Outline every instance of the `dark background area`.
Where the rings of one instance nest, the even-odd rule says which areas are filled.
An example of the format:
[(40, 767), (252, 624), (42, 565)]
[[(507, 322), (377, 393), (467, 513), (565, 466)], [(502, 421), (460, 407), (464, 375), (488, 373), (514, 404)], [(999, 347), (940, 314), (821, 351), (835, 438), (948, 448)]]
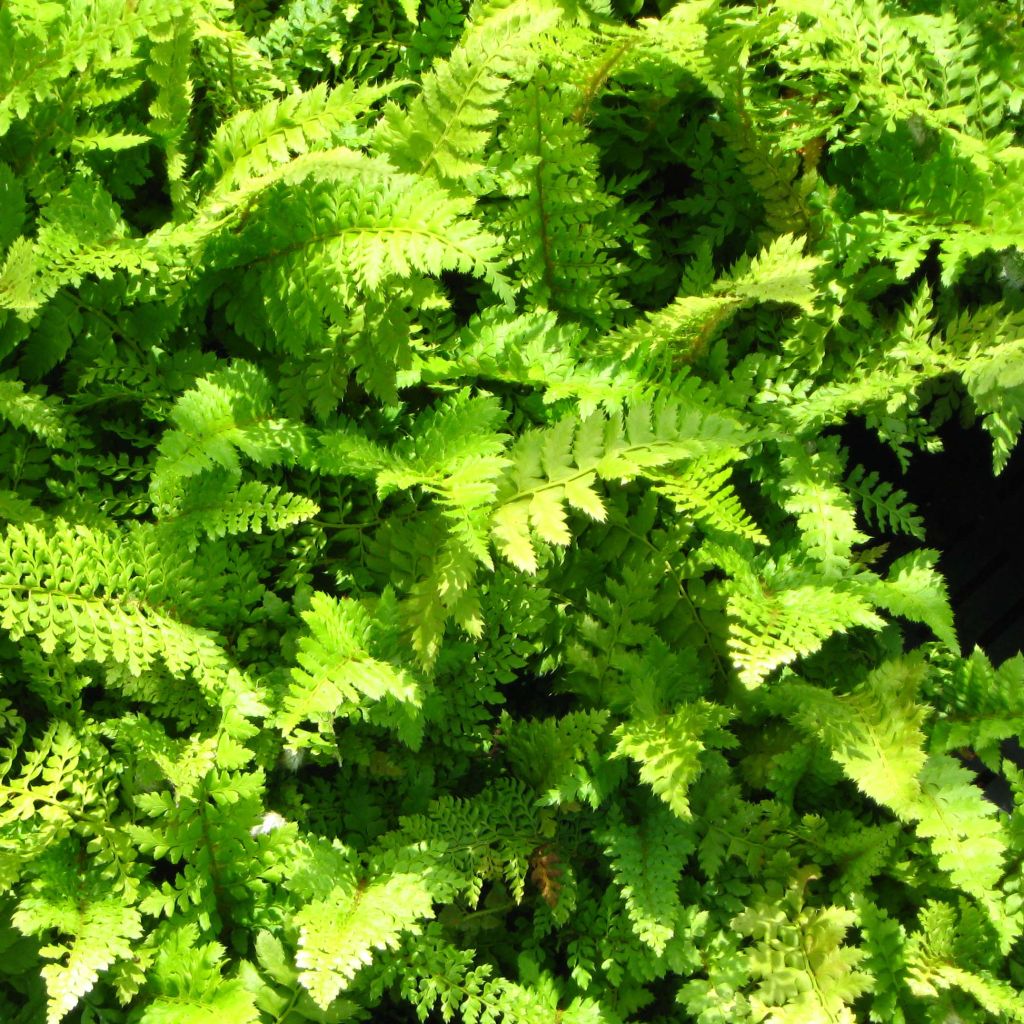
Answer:
[[(967, 654), (980, 645), (995, 666), (1024, 649), (1024, 539), (1020, 536), (1024, 518), (1024, 448), (1018, 446), (1000, 476), (993, 475), (990, 440), (980, 427), (965, 428), (953, 421), (942, 429), (943, 452), (916, 454), (904, 476), (894, 455), (863, 428), (847, 428), (842, 433), (850, 454), (850, 465), (859, 463), (905, 490), (925, 520), (926, 545), (941, 551), (939, 567), (946, 577), (962, 651)], [(989, 798), (1007, 810), (1012, 805), (1008, 783), (1002, 778), (983, 770), (978, 779)], [(1004, 755), (1024, 768), (1024, 751), (1019, 740), (1004, 743)], [(931, 638), (923, 627), (919, 637), (915, 629), (906, 630), (910, 646)], [(914, 540), (905, 547), (907, 551), (918, 545)]]

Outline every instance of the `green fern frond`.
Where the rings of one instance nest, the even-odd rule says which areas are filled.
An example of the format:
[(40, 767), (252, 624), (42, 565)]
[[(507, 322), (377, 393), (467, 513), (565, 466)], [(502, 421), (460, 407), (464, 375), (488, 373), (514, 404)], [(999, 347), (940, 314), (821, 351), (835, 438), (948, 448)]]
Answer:
[[(299, 354), (312, 342), (319, 345), (330, 338), (323, 320), (348, 326), (356, 306), (404, 282), (455, 270), (481, 278), (504, 301), (511, 301), (511, 289), (502, 272), (502, 254), (497, 239), (481, 229), (472, 216), (472, 200), (452, 197), (427, 178), (396, 173), (385, 162), (341, 151), (331, 164), (296, 162), (288, 178), (259, 193), (255, 209), (245, 214), (241, 233), (221, 232), (209, 243), (208, 258), (214, 267), (231, 274), (233, 289), (227, 301), (226, 312), (244, 333), (259, 342)], [(268, 297), (255, 303), (255, 294)]]
[(150, 493), (157, 505), (174, 508), (180, 502), (182, 485), (192, 478), (216, 468), (224, 469), (236, 481), (241, 473), (240, 452), (261, 465), (294, 461), (304, 446), (304, 434), (301, 426), (273, 417), (272, 390), (264, 374), (252, 364), (237, 361), (229, 367), (201, 379), (178, 399), (170, 414), (172, 429), (166, 431), (161, 439), (150, 485)]
[(201, 175), (212, 183), (203, 204), (213, 214), (221, 204), (239, 201), (239, 195), (266, 186), (269, 175), (298, 156), (354, 142), (357, 134), (356, 124), (372, 105), (393, 87), (360, 85), (344, 81), (330, 91), (324, 84), (273, 100), (254, 110), (243, 110), (220, 126), (211, 141)]
[(819, 650), (826, 639), (835, 633), (843, 633), (855, 625), (879, 630), (886, 624), (866, 600), (850, 590), (815, 582), (774, 587), (767, 583), (751, 583), (733, 589), (728, 601), (729, 623), (729, 647), (741, 681), (748, 687), (758, 686), (777, 668)]
[(150, 106), (149, 130), (160, 142), (164, 151), (172, 204), (179, 219), (186, 215), (189, 198), (185, 178), (190, 160), (188, 140), (188, 123), (193, 101), (193, 84), (190, 78), (195, 27), (195, 11), (187, 7), (183, 16), (170, 19), (167, 25), (151, 33), (152, 42), (148, 75), (157, 88), (157, 94)]
[(930, 735), (932, 750), (947, 753), (969, 748), (992, 772), (1002, 771), (1002, 741), (1016, 735), (1024, 713), (1024, 656), (1019, 654), (1006, 660), (997, 669), (980, 648), (975, 648), (969, 657), (954, 660), (952, 668), (940, 665), (930, 681), (929, 697), (938, 710)]
[(217, 942), (199, 942), (199, 929), (192, 923), (180, 925), (164, 936), (153, 961), (152, 978), (153, 999), (140, 1020), (146, 1024), (198, 1024), (213, 1020), (229, 1020), (238, 1024), (255, 1024), (261, 1017), (254, 995), (240, 978), (225, 978), (223, 972), (226, 950)]
[(60, 412), (58, 403), (34, 391), (28, 391), (20, 380), (0, 380), (0, 417), (17, 426), (29, 430), (52, 446), (59, 446), (66, 437), (66, 425)]
[(821, 444), (821, 450), (811, 454), (801, 444), (785, 443), (783, 447), (783, 507), (795, 516), (807, 553), (820, 564), (823, 575), (827, 577), (841, 577), (849, 566), (853, 547), (869, 539), (856, 526), (854, 507), (848, 494), (839, 483), (843, 466), (834, 444)]
[(650, 815), (637, 826), (626, 824), (618, 813), (609, 814), (607, 828), (600, 837), (606, 845), (605, 850), (633, 930), (639, 939), (660, 956), (674, 936), (674, 925), (683, 910), (679, 895), (679, 882), (695, 844), (691, 829), (661, 810)]
[(928, 549), (920, 549), (894, 561), (890, 567), (885, 580), (865, 583), (864, 591), (878, 607), (898, 616), (927, 625), (941, 642), (957, 654), (960, 650), (945, 581), (935, 567), (939, 553)]
[(694, 404), (665, 398), (631, 404), (624, 415), (595, 413), (583, 421), (573, 416), (564, 417), (551, 427), (524, 433), (509, 452), (513, 462), (499, 491), (499, 503), (493, 518), (492, 535), (500, 553), (516, 566), (530, 573), (537, 570), (537, 558), (531, 534), (547, 544), (566, 545), (571, 537), (566, 522), (566, 504), (600, 522), (606, 517), (604, 502), (595, 487), (597, 479), (627, 481), (658, 467), (711, 453), (737, 451), (750, 439), (734, 420)]
[(582, 799), (596, 807), (601, 800), (589, 766), (595, 755), (597, 743), (607, 724), (607, 711), (575, 712), (562, 717), (537, 720), (514, 720), (505, 712), (499, 724), (504, 750), (514, 774), (539, 790), (541, 800), (554, 804)]
[(992, 1017), (999, 1020), (1024, 1021), (1024, 1000), (1017, 988), (982, 968), (961, 966), (956, 945), (955, 927), (956, 915), (954, 909), (946, 904), (931, 901), (920, 911), (921, 927), (907, 942), (908, 987), (917, 996), (935, 998), (942, 990), (957, 989), (968, 994)]
[(60, 873), (59, 868), (68, 864), (59, 851), (46, 860), (44, 871), (31, 886), (12, 917), (13, 925), (25, 934), (48, 937), (58, 932), (63, 938), (41, 947), (41, 955), (49, 962), (41, 969), (48, 995), (46, 1024), (55, 1024), (64, 1019), (95, 986), (101, 973), (120, 960), (133, 958), (135, 942), (143, 935), (141, 916), (135, 908), (126, 904), (120, 894), (106, 893), (96, 879), (80, 879), (73, 873)]
[(926, 760), (923, 724), (927, 710), (915, 700), (924, 674), (924, 664), (905, 661), (888, 663), (870, 673), (864, 682), (848, 694), (837, 695), (820, 688), (802, 684), (786, 684), (779, 692), (779, 697), (790, 710), (790, 717), (802, 729), (820, 738), (832, 756), (862, 791), (904, 820), (913, 819), (922, 794), (920, 776)]
[[(999, 890), (999, 881), (1003, 874), (1007, 843), (1005, 830), (998, 819), (996, 806), (988, 801), (974, 784), (972, 773), (951, 757), (944, 755), (932, 755), (921, 772), (922, 797), (917, 806), (917, 831), (921, 836), (930, 840), (938, 865), (948, 873), (953, 883), (975, 898), (990, 914), (1003, 942), (1012, 941), (1013, 935), (1006, 935), (1006, 922)], [(965, 848), (970, 850), (969, 858), (962, 855)]]
[(159, 520), (172, 536), (184, 535), (184, 542), (190, 550), (196, 550), (200, 534), (212, 539), (252, 532), (279, 531), (313, 518), (321, 510), (316, 503), (303, 495), (287, 492), (280, 487), (267, 485), (257, 481), (249, 481), (236, 488), (229, 476), (213, 482), (202, 475), (194, 479), (196, 487), (186, 490), (184, 498), (174, 513)]
[(733, 918), (732, 925), (740, 934), (753, 940), (747, 954), (751, 973), (759, 983), (749, 999), (754, 1016), (784, 1024), (831, 1020), (841, 1024), (851, 1024), (854, 1019), (849, 1006), (862, 994), (870, 989), (871, 979), (863, 969), (864, 951), (843, 941), (848, 931), (856, 922), (856, 914), (848, 908), (836, 906), (804, 907), (799, 886), (792, 889), (782, 906), (776, 905), (780, 894), (778, 886), (767, 890), (758, 884), (761, 895), (750, 908)]
[(628, 306), (618, 293), (617, 279), (625, 267), (624, 253), (644, 251), (643, 229), (635, 215), (624, 209), (616, 196), (600, 177), (597, 148), (587, 140), (586, 128), (573, 119), (572, 97), (558, 90), (550, 70), (540, 69), (528, 85), (489, 162), (487, 175), (496, 196), (485, 208), (490, 214), (486, 223), (505, 239), (517, 273), (529, 297), (538, 307), (561, 312), (599, 330), (609, 330)]
[(859, 465), (854, 467), (845, 480), (844, 486), (851, 496), (857, 500), (869, 525), (896, 533), (905, 533), (919, 540), (924, 540), (924, 522), (914, 505), (908, 502), (906, 492), (896, 488), (889, 482), (880, 480), (879, 474), (874, 471), (869, 472)]
[(658, 717), (630, 720), (616, 728), (613, 734), (618, 742), (612, 757), (630, 757), (638, 764), (640, 776), (679, 818), (686, 820), (692, 817), (686, 791), (701, 771), (700, 754), (706, 749), (732, 746), (736, 740), (723, 728), (731, 716), (727, 708), (702, 702), (680, 707), (671, 714)]
[(292, 670), (292, 684), (275, 722), (289, 740), (300, 722), (311, 719), (322, 727), (332, 726), (336, 717), (353, 714), (368, 701), (396, 701), (418, 705), (421, 698), (418, 683), (408, 671), (388, 658), (375, 619), (365, 607), (353, 600), (340, 601), (322, 593), (315, 593), (303, 618), (310, 632), (298, 642), (298, 666)]
[(756, 303), (770, 302), (797, 306), (809, 311), (813, 309), (819, 293), (812, 276), (820, 266), (820, 259), (802, 255), (804, 241), (793, 235), (782, 235), (752, 259), (743, 259), (701, 294), (684, 294), (665, 307), (642, 317), (631, 325), (611, 333), (601, 340), (601, 351), (625, 359), (639, 352), (645, 361), (656, 361), (661, 353), (667, 353), (673, 364), (691, 362), (705, 351), (714, 335), (742, 309)]
[(437, 63), (421, 80), (421, 91), (406, 109), (390, 104), (377, 130), (375, 143), (398, 167), (417, 174), (434, 173), (443, 181), (465, 182), (484, 169), (483, 154), (493, 132), (503, 98), (514, 80), (527, 77), (534, 59), (529, 45), (557, 20), (557, 9), (525, 1), (500, 7), (492, 16), (471, 21), (459, 45), (446, 60)]
[[(36, 636), (44, 652), (66, 649), (73, 660), (122, 663), (136, 677), (159, 659), (177, 676), (195, 671), (198, 680), (209, 686), (226, 680), (231, 668), (211, 631), (189, 625), (170, 611), (146, 600), (149, 581), (138, 575), (132, 544), (122, 535), (56, 520), (47, 530), (28, 523), (20, 527), (10, 526), (0, 541), (0, 622), (13, 638)], [(147, 538), (139, 533), (140, 544)]]
[(378, 951), (384, 952), (395, 949), (404, 934), (417, 930), (423, 920), (433, 916), (433, 895), (423, 879), (414, 875), (398, 873), (368, 882), (352, 880), (348, 885), (337, 885), (326, 898), (309, 903), (295, 916), (299, 936), (296, 964), (300, 970), (299, 980), (321, 1009), (326, 1009), (339, 993), (348, 987), (359, 970), (373, 960)]
[(127, 6), (115, 0), (76, 0), (65, 5), (37, 5), (27, 11), (24, 7), (17, 21), (11, 12), (4, 12), (0, 38), (0, 137), (6, 134), (15, 120), (25, 118), (39, 102), (47, 97), (55, 84), (95, 67), (131, 66), (133, 46), (150, 30), (190, 9), (189, 0), (172, 0), (168, 3), (146, 0)]
[(654, 491), (668, 498), (678, 511), (694, 519), (706, 530), (730, 534), (763, 545), (769, 540), (743, 507), (730, 480), (732, 474), (731, 455), (717, 457), (711, 456), (697, 459), (687, 468), (670, 476), (663, 476), (653, 486)]

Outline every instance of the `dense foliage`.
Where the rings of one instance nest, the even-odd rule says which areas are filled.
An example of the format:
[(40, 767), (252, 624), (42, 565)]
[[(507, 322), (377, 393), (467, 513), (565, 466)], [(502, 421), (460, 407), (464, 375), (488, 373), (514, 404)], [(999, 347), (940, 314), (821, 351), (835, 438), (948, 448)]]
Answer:
[[(987, 430), (996, 473), (1005, 466), (1024, 421), (1024, 36), (1019, 6), (993, 0), (225, 0), (0, 0), (0, 1018), (8, 1024), (160, 1024), (462, 1021), (466, 1024), (805, 1024), (1024, 1021), (1024, 778), (1001, 760), (1000, 743), (1024, 724), (1024, 657), (994, 667), (982, 652), (963, 653), (927, 526), (899, 485), (849, 455), (849, 430), (872, 434), (906, 465), (961, 422)], [(968, 764), (1008, 773), (1012, 810), (986, 802)]]

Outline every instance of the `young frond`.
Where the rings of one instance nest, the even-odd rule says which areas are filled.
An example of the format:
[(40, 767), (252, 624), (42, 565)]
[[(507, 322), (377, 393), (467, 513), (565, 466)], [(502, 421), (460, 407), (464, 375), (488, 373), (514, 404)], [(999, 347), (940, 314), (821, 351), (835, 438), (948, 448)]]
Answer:
[(537, 558), (532, 536), (548, 544), (568, 545), (567, 505), (600, 522), (606, 517), (605, 505), (595, 485), (599, 479), (624, 482), (644, 475), (649, 470), (714, 453), (737, 452), (750, 438), (736, 422), (723, 415), (690, 402), (663, 398), (631, 404), (624, 414), (617, 412), (608, 417), (598, 411), (585, 419), (567, 415), (551, 427), (524, 433), (509, 452), (513, 462), (500, 488), (491, 532), (500, 553), (516, 566), (530, 573), (537, 570)]
[(239, 193), (247, 193), (267, 185), (266, 177), (298, 156), (352, 143), (356, 140), (358, 120), (389, 90), (385, 87), (344, 82), (331, 89), (321, 85), (270, 101), (255, 110), (243, 110), (222, 124), (211, 141), (202, 173), (212, 186), (204, 198), (204, 207), (212, 212), (221, 204), (239, 202)]
[(699, 523), (704, 530), (729, 534), (763, 545), (768, 543), (768, 538), (743, 507), (739, 497), (730, 481), (732, 455), (697, 458), (689, 466), (674, 474), (660, 476), (652, 489), (669, 499), (677, 510)]
[(296, 916), (299, 934), (296, 964), (300, 971), (299, 979), (320, 1009), (326, 1009), (339, 993), (348, 987), (360, 969), (373, 962), (378, 953), (394, 950), (404, 935), (418, 930), (422, 921), (433, 916), (433, 896), (424, 879), (408, 873), (398, 873), (379, 879), (336, 886), (327, 897), (307, 904)]
[(230, 475), (211, 476), (203, 474), (190, 480), (191, 486), (186, 486), (182, 501), (173, 513), (160, 519), (160, 523), (176, 540), (179, 536), (191, 551), (198, 547), (200, 535), (215, 539), (252, 532), (279, 531), (315, 517), (321, 508), (307, 497), (256, 481), (248, 481), (236, 487)]
[(513, 81), (527, 77), (536, 58), (530, 48), (533, 41), (557, 20), (557, 8), (521, 0), (471, 24), (459, 45), (447, 59), (436, 63), (422, 79), (420, 92), (406, 109), (389, 103), (375, 135), (375, 144), (398, 168), (418, 174), (431, 173), (445, 181), (465, 183), (484, 169), (484, 151), (491, 137), (505, 95)]
[(751, 581), (733, 589), (728, 601), (729, 623), (729, 646), (740, 680), (748, 687), (758, 686), (777, 668), (819, 650), (826, 639), (836, 633), (843, 633), (856, 625), (879, 630), (886, 624), (866, 600), (848, 588), (813, 582), (775, 587), (769, 584)]
[(25, 934), (49, 936), (57, 931), (62, 938), (41, 948), (41, 954), (47, 961), (41, 972), (47, 988), (46, 1024), (59, 1024), (94, 987), (100, 975), (118, 961), (133, 959), (135, 942), (143, 935), (141, 916), (134, 907), (127, 906), (119, 893), (102, 894), (95, 884), (58, 886), (37, 883), (30, 894), (21, 901), (12, 918), (13, 925)]
[(0, 380), (0, 416), (11, 424), (31, 431), (52, 446), (58, 446), (65, 438), (67, 429), (60, 411), (58, 403), (38, 393), (38, 390), (27, 390), (22, 382), (15, 380)]
[(339, 600), (322, 593), (315, 593), (303, 618), (309, 631), (298, 643), (298, 666), (292, 669), (292, 683), (275, 722), (287, 739), (294, 742), (293, 733), (300, 723), (310, 719), (329, 731), (336, 717), (354, 714), (369, 701), (394, 701), (419, 705), (421, 697), (418, 683), (408, 671), (387, 657), (387, 638), (377, 637), (380, 628), (369, 610), (354, 600)]
[(397, 173), (382, 161), (344, 152), (329, 166), (296, 166), (295, 175), (259, 193), (254, 209), (245, 215), (240, 233), (222, 232), (208, 244), (210, 265), (231, 275), (232, 289), (227, 298), (227, 314), (243, 333), (259, 342), (297, 354), (330, 338), (324, 322), (348, 327), (357, 308), (369, 298), (380, 299), (401, 283), (454, 270), (481, 278), (504, 301), (510, 301), (512, 292), (502, 272), (503, 255), (497, 238), (483, 230), (473, 217), (473, 201), (453, 197), (427, 178)]
[(629, 720), (618, 727), (613, 735), (619, 740), (612, 756), (630, 758), (638, 764), (640, 776), (680, 819), (687, 820), (692, 817), (687, 795), (688, 789), (701, 770), (700, 754), (706, 749), (732, 746), (735, 740), (723, 727), (731, 716), (726, 709), (703, 701), (683, 706), (670, 715)]
[(57, 520), (46, 529), (27, 523), (19, 527), (9, 526), (0, 541), (0, 624), (16, 639), (34, 635), (44, 651), (66, 650), (74, 662), (92, 661), (122, 664), (136, 677), (160, 659), (175, 676), (193, 672), (207, 687), (226, 680), (230, 668), (213, 632), (189, 624), (167, 607), (148, 600), (150, 581), (138, 573), (134, 540), (112, 530), (98, 530)]
[(304, 433), (301, 426), (275, 417), (273, 413), (273, 394), (265, 375), (252, 364), (237, 361), (229, 367), (197, 381), (195, 387), (181, 396), (170, 413), (172, 429), (166, 431), (161, 439), (150, 485), (150, 493), (155, 503), (166, 508), (176, 508), (182, 498), (182, 485), (190, 479), (216, 468), (224, 470), (236, 481), (241, 475), (240, 452), (260, 465), (294, 461), (304, 446)]
[(923, 664), (905, 661), (887, 663), (869, 674), (865, 681), (849, 694), (837, 695), (820, 688), (798, 683), (786, 684), (779, 693), (779, 698), (789, 709), (790, 718), (802, 729), (820, 738), (836, 761), (864, 793), (905, 820), (913, 819), (922, 796), (920, 776), (926, 760), (923, 724), (927, 710), (915, 701), (923, 674)]

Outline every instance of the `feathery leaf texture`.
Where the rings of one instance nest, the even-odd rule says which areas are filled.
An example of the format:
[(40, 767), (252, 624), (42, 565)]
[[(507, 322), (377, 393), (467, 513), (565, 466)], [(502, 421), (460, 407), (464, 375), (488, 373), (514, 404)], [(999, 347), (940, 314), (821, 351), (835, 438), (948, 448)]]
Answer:
[[(761, 4), (690, 0), (0, 0), (0, 1020), (20, 1024), (287, 1024), (419, 1019), (468, 1024), (821, 1024), (1022, 1021), (1024, 775), (1004, 757), (1004, 742), (1024, 732), (1024, 656), (993, 663), (953, 607), (943, 574), (958, 563), (923, 545), (931, 533), (910, 469), (962, 427), (980, 425), (994, 471), (1012, 475), (1024, 418), (1024, 27), (1001, 0), (776, 0)], [(1009, 784), (998, 808), (978, 785), (979, 765)], [(950, 472), (941, 500), (979, 503)]]

